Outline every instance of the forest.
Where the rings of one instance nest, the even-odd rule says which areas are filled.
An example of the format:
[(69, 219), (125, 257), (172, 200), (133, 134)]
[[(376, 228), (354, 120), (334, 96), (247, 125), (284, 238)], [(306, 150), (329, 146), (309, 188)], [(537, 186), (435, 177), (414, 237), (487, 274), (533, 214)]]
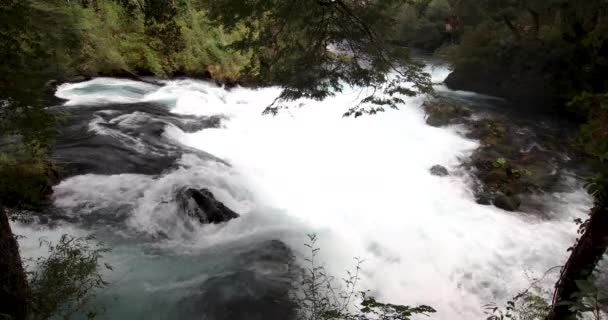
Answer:
[[(64, 165), (53, 159), (56, 143), (70, 118), (69, 112), (53, 112), (50, 107), (64, 102), (54, 95), (59, 85), (109, 77), (142, 81), (168, 81), (172, 79), (199, 79), (228, 89), (279, 87), (281, 93), (263, 110), (266, 118), (289, 112), (289, 106), (299, 99), (323, 101), (355, 87), (372, 88), (344, 112), (344, 118), (366, 118), (404, 107), (409, 98), (420, 96), (441, 99), (426, 67), (416, 56), (422, 55), (451, 66), (444, 84), (451, 90), (468, 91), (507, 99), (512, 110), (567, 122), (576, 127), (574, 150), (592, 170), (583, 180), (593, 205), (584, 219), (577, 219), (576, 241), (562, 250), (569, 258), (562, 264), (549, 300), (525, 294), (514, 297), (507, 306), (493, 309), (487, 319), (581, 319), (585, 313), (599, 319), (608, 309), (606, 296), (589, 306), (590, 295), (597, 294), (602, 262), (608, 247), (608, 17), (608, 2), (601, 0), (379, 0), (375, 1), (339, 0), (5, 0), (0, 3), (0, 273), (0, 319), (50, 319), (64, 317), (98, 317), (97, 312), (83, 309), (95, 292), (106, 286), (101, 259), (108, 249), (68, 235), (55, 244), (48, 243), (49, 260), (23, 261), (11, 225), (52, 205), (54, 188), (64, 179)], [(412, 307), (381, 303), (363, 294), (361, 312), (351, 313), (345, 305), (332, 303), (319, 292), (327, 284), (326, 273), (312, 265), (302, 306), (308, 310), (302, 319), (419, 319), (418, 314), (432, 314), (435, 310), (428, 306)], [(511, 160), (498, 157), (490, 170), (503, 170)], [(349, 298), (357, 293), (350, 286), (359, 279), (355, 276), (346, 281)], [(38, 271), (30, 272), (26, 265), (38, 264)]]

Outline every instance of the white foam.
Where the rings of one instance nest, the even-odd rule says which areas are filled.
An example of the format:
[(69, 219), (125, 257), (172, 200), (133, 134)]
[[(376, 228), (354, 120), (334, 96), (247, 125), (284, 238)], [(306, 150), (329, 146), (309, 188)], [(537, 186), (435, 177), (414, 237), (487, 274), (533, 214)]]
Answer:
[[(210, 152), (227, 160), (244, 176), (260, 202), (268, 206), (281, 208), (295, 221), (301, 222), (309, 228), (301, 231), (302, 237), (285, 237), (292, 246), (305, 241), (304, 232), (319, 232), (323, 234), (321, 242), (323, 257), (333, 272), (340, 272), (353, 265), (352, 256), (366, 258), (364, 285), (385, 300), (402, 303), (423, 303), (433, 305), (439, 310), (438, 319), (466, 319), (481, 318), (484, 303), (506, 299), (528, 284), (525, 272), (540, 274), (563, 261), (576, 228), (569, 218), (583, 213), (590, 205), (588, 197), (571, 197), (573, 204), (558, 209), (560, 220), (548, 222), (532, 221), (519, 215), (476, 204), (466, 178), (455, 175), (444, 179), (429, 175), (428, 169), (435, 164), (442, 164), (454, 171), (458, 171), (459, 158), (468, 156), (478, 143), (463, 138), (450, 130), (433, 128), (425, 125), (423, 113), (419, 107), (423, 98), (412, 98), (401, 110), (355, 119), (340, 117), (352, 102), (354, 91), (322, 102), (307, 101), (302, 109), (292, 109), (275, 117), (259, 115), (274, 93), (261, 90), (255, 99), (240, 105), (240, 111), (228, 102), (218, 106), (198, 106), (200, 115), (223, 108), (235, 116), (222, 128), (184, 135), (182, 143)], [(188, 110), (190, 115), (198, 107), (192, 104)]]
[(64, 104), (69, 106), (78, 105), (105, 104), (116, 103), (133, 103), (142, 100), (145, 94), (158, 89), (158, 86), (151, 84), (132, 80), (108, 78), (97, 78), (92, 80), (78, 83), (68, 83), (60, 85), (57, 89), (56, 96), (62, 99), (69, 100)]

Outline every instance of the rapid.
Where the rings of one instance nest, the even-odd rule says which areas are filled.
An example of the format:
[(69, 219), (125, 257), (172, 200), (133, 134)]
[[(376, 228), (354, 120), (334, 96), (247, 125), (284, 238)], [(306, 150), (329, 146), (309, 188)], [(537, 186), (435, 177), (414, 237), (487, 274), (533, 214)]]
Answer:
[[(577, 233), (573, 219), (583, 216), (592, 204), (580, 181), (568, 181), (573, 190), (546, 195), (550, 219), (540, 219), (475, 203), (472, 176), (460, 165), (480, 144), (462, 136), (462, 127), (435, 128), (427, 125), (421, 105), (427, 97), (408, 97), (400, 109), (358, 118), (343, 118), (344, 112), (360, 98), (360, 89), (350, 88), (323, 101), (302, 100), (275, 116), (261, 114), (280, 92), (280, 88), (224, 88), (208, 82), (188, 79), (144, 82), (100, 77), (86, 82), (61, 85), (55, 94), (66, 102), (57, 108), (73, 115), (59, 142), (55, 157), (80, 164), (54, 190), (51, 223), (45, 218), (30, 224), (13, 222), (14, 233), (19, 235), (22, 254), (28, 258), (45, 254), (38, 244), (39, 237), (54, 241), (63, 234), (94, 235), (113, 249), (105, 258), (115, 271), (105, 273), (110, 286), (98, 294), (96, 303), (105, 306), (108, 319), (236, 319), (267, 312), (268, 320), (282, 311), (273, 301), (283, 298), (293, 253), (297, 265), (305, 265), (307, 234), (318, 235), (321, 259), (330, 273), (340, 277), (355, 265), (354, 257), (364, 259), (360, 287), (383, 301), (408, 305), (427, 304), (439, 310), (431, 319), (485, 319), (483, 306), (492, 302), (503, 303), (547, 270), (564, 262)], [(242, 216), (220, 225), (198, 225), (176, 215), (175, 190), (185, 186), (209, 188), (219, 200)], [(434, 82), (440, 83), (449, 71), (443, 66), (429, 67)], [(439, 163), (451, 171), (448, 177), (432, 176), (428, 169)], [(439, 91), (466, 99), (481, 98), (473, 93), (453, 92), (438, 86)], [(542, 282), (550, 290), (555, 273)]]

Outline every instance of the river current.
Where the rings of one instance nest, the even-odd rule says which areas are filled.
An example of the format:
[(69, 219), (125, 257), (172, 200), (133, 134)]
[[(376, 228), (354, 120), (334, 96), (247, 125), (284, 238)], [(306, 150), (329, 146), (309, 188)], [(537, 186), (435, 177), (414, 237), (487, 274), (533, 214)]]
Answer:
[[(361, 97), (360, 90), (350, 89), (323, 101), (299, 101), (274, 117), (261, 114), (280, 92), (279, 88), (250, 89), (237, 87), (227, 90), (212, 83), (187, 79), (144, 82), (120, 79), (100, 78), (85, 82), (60, 85), (56, 96), (67, 101), (54, 109), (69, 113), (54, 157), (67, 165), (66, 178), (54, 188), (53, 207), (45, 217), (29, 224), (13, 223), (14, 233), (24, 236), (20, 241), (23, 256), (34, 257), (45, 254), (38, 241), (40, 237), (53, 241), (65, 233), (84, 236), (93, 233), (113, 250), (104, 259), (115, 269), (105, 273), (111, 285), (99, 293), (95, 303), (106, 307), (106, 319), (280, 319), (286, 312), (285, 294), (292, 265), (305, 265), (307, 234), (318, 234), (321, 259), (330, 273), (341, 276), (355, 265), (354, 256), (364, 260), (360, 286), (383, 301), (408, 305), (429, 304), (439, 311), (432, 319), (484, 319), (483, 306), (492, 302), (503, 303), (547, 270), (564, 262), (577, 231), (572, 219), (583, 216), (592, 203), (579, 181), (567, 181), (573, 190), (547, 195), (547, 220), (475, 203), (472, 176), (460, 166), (479, 144), (462, 136), (462, 127), (435, 128), (427, 125), (421, 105), (427, 97), (410, 97), (400, 109), (358, 118), (342, 118), (343, 113)], [(210, 189), (217, 198), (242, 217), (220, 225), (198, 225), (177, 214), (174, 191), (185, 186)], [(439, 91), (467, 100), (484, 98), (473, 93), (452, 92), (438, 85)], [(444, 66), (429, 68), (435, 82), (440, 83), (449, 72)], [(451, 171), (448, 177), (432, 176), (428, 169), (439, 163)], [(556, 275), (552, 274), (542, 283), (549, 290)]]

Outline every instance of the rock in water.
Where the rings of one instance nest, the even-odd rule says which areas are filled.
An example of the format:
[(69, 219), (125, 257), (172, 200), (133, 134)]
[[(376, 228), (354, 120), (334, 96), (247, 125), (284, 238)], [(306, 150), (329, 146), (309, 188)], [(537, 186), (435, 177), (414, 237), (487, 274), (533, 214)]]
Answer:
[(191, 188), (179, 190), (176, 197), (178, 204), (179, 210), (189, 216), (199, 220), (201, 224), (206, 224), (210, 223), (215, 224), (225, 222), (240, 216), (238, 214), (227, 207), (215, 198), (212, 192), (205, 188), (198, 190)]
[(436, 127), (446, 126), (454, 122), (462, 121), (463, 119), (471, 116), (472, 112), (468, 108), (453, 104), (441, 99), (435, 99), (424, 103), (423, 107), (426, 113), (426, 123), (431, 126)]
[(439, 165), (436, 165), (430, 168), (430, 173), (433, 175), (442, 177), (450, 175), (449, 174), (448, 169), (443, 166)]
[(509, 211), (514, 211), (518, 210), (521, 205), (521, 201), (518, 197), (514, 196), (508, 196), (500, 193), (496, 195), (496, 196), (493, 200), (493, 204), (497, 207), (504, 210)]
[(492, 194), (486, 192), (482, 192), (476, 195), (476, 203), (480, 204), (481, 205), (492, 205)]

